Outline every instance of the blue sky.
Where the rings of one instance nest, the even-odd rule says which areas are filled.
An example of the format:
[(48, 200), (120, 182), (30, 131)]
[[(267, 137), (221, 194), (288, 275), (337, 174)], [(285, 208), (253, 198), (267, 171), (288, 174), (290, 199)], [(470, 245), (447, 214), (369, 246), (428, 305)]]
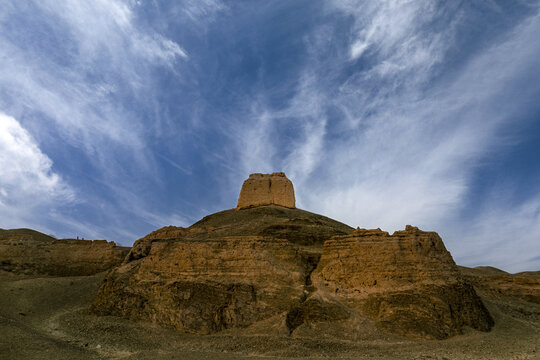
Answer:
[(413, 1), (399, 0), (257, 1), (184, 0), (180, 1), (80, 0), (0, 1), (0, 228), (29, 227), (61, 237), (105, 238), (126, 245), (163, 225), (187, 226), (210, 213), (234, 207), (243, 180), (252, 172), (284, 171), (294, 182), (298, 207), (335, 218), (350, 225), (394, 231), (410, 224), (439, 232), (458, 265), (491, 265), (513, 272), (540, 268), (540, 0)]

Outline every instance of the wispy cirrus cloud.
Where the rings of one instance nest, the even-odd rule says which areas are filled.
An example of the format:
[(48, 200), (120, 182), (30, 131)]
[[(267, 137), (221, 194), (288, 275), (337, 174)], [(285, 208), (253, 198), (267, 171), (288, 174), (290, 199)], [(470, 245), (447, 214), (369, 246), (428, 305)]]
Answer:
[[(0, 36), (2, 65), (4, 70), (0, 76), (0, 87), (11, 98), (22, 98), (25, 107), (46, 115), (40, 122), (53, 122), (56, 128), (68, 140), (87, 147), (88, 151), (97, 153), (105, 140), (140, 147), (143, 141), (141, 135), (143, 119), (131, 112), (124, 100), (127, 91), (138, 100), (153, 84), (148, 82), (150, 66), (157, 65), (171, 66), (179, 59), (187, 59), (187, 54), (177, 43), (149, 30), (140, 29), (135, 21), (135, 16), (129, 5), (121, 1), (43, 1), (17, 5), (4, 5), (4, 10), (14, 16), (3, 20), (3, 28), (7, 30), (12, 22), (22, 26), (28, 21), (34, 21), (42, 26), (46, 32), (41, 34), (5, 31), (5, 36)], [(59, 47), (43, 50), (32, 38), (41, 35), (44, 41)], [(2, 107), (15, 113), (22, 113), (20, 108), (7, 108), (12, 104), (22, 102), (5, 101)]]
[[(434, 20), (440, 17), (441, 8), (438, 3), (430, 1), (391, 1), (369, 2), (357, 0), (337, 1), (329, 2), (331, 6), (353, 16), (354, 23), (351, 29), (351, 45), (349, 49), (350, 60), (356, 60), (366, 52), (376, 53), (382, 61), (373, 67), (373, 71), (383, 75), (388, 73), (409, 70), (419, 66), (428, 67), (441, 60), (439, 54), (444, 46), (441, 37), (443, 32), (433, 31), (429, 35), (425, 33), (420, 35), (423, 29)], [(444, 33), (449, 35), (451, 29), (445, 28)]]
[[(480, 206), (494, 182), (484, 180), (484, 163), (496, 163), (500, 154), (520, 145), (519, 130), (534, 123), (540, 89), (540, 49), (535, 35), (540, 31), (539, 1), (506, 2), (497, 0), (475, 2), (413, 1), (365, 1), (227, 2), (212, 0), (168, 2), (114, 1), (25, 1), (0, 3), (0, 110), (14, 117), (39, 147), (41, 153), (55, 163), (50, 172), (59, 175), (83, 204), (52, 208), (47, 218), (56, 223), (49, 227), (74, 229), (127, 243), (162, 224), (186, 225), (209, 212), (233, 206), (242, 181), (250, 172), (285, 171), (295, 184), (298, 206), (355, 225), (395, 230), (409, 223), (440, 232), (457, 259), (472, 264), (466, 254), (479, 254), (476, 261), (493, 260), (507, 267), (498, 250), (483, 252), (494, 216), (509, 217), (501, 235), (521, 226), (534, 229), (535, 189), (510, 204), (495, 197), (488, 207)], [(525, 250), (511, 256), (533, 266), (522, 254), (536, 252), (533, 241), (523, 233), (515, 245)]]
[[(158, 68), (163, 68), (177, 76), (176, 70), (179, 63), (189, 61), (188, 53), (176, 42), (140, 22), (135, 11), (138, 4), (125, 1), (33, 1), (9, 2), (0, 4), (0, 92), (0, 110), (13, 115), (29, 135), (48, 147), (48, 159), (57, 157), (71, 160), (60, 164), (70, 174), (62, 180), (73, 192), (84, 191), (84, 196), (78, 196), (79, 201), (96, 214), (101, 210), (96, 204), (110, 201), (125, 211), (134, 211), (127, 202), (123, 202), (121, 194), (105, 200), (95, 192), (97, 188), (108, 188), (108, 193), (114, 192), (112, 185), (122, 184), (135, 189), (142, 176), (134, 177), (136, 170), (154, 174), (157, 170), (154, 157), (148, 149), (147, 135), (153, 131), (155, 125), (142, 112), (155, 101), (147, 95), (153, 92), (156, 85), (151, 74)], [(90, 229), (82, 221), (72, 218), (73, 211), (51, 197), (42, 197), (50, 206), (50, 212), (56, 214), (56, 223), (64, 223), (63, 229)], [(23, 208), (18, 216), (27, 219), (33, 215), (39, 218), (49, 216)], [(31, 201), (31, 195), (19, 190), (19, 198)], [(17, 206), (9, 211), (14, 215)]]
[[(137, 6), (120, 0), (77, 1), (70, 0), (68, 1), (40, 1), (35, 4), (54, 20), (58, 21), (68, 29), (69, 33), (78, 44), (78, 54), (87, 62), (91, 62), (97, 59), (105, 57), (110, 61), (110, 66), (125, 66), (129, 69), (137, 66), (137, 62), (133, 61), (132, 56), (150, 62), (156, 62), (171, 66), (179, 57), (184, 59), (188, 57), (187, 53), (175, 42), (150, 29), (144, 29), (141, 24), (136, 22), (136, 16), (132, 8)], [(135, 72), (129, 75), (136, 76)]]
[[(341, 176), (348, 179), (349, 186), (339, 186), (340, 190), (349, 189), (344, 193), (339, 193), (340, 198), (351, 199), (350, 209), (340, 211), (340, 217), (367, 223), (372, 227), (378, 223), (393, 230), (408, 221), (434, 226), (460, 207), (467, 193), (470, 177), (474, 171), (476, 162), (500, 146), (501, 141), (496, 132), (504, 126), (516, 127), (520, 112), (519, 102), (527, 103), (539, 90), (537, 85), (520, 80), (523, 73), (532, 74), (537, 63), (535, 55), (540, 52), (540, 48), (530, 46), (533, 35), (540, 27), (539, 17), (535, 16), (515, 30), (514, 34), (471, 60), (459, 75), (446, 82), (431, 86), (428, 93), (421, 87), (415, 88), (416, 92), (409, 94), (398, 93), (378, 106), (374, 115), (361, 117), (357, 122), (365, 125), (335, 149), (332, 171), (346, 168), (347, 164), (352, 164), (349, 173)], [(344, 105), (349, 113), (355, 113), (349, 93)], [(497, 105), (502, 101), (516, 102), (501, 109)], [(335, 209), (342, 208), (337, 198)], [(361, 91), (362, 82), (355, 87)], [(358, 102), (358, 109), (362, 108), (363, 102)], [(369, 210), (362, 204), (370, 204)]]
[(176, 7), (177, 11), (181, 12), (187, 16), (196, 24), (201, 25), (213, 20), (220, 13), (227, 11), (228, 8), (224, 2), (220, 0), (184, 0), (179, 3)]
[[(534, 39), (540, 28), (539, 7), (533, 7), (533, 14), (501, 36), (494, 37), (489, 46), (478, 49), (456, 63), (456, 46), (462, 45), (459, 31), (468, 25), (461, 8), (428, 1), (403, 2), (395, 1), (367, 2), (358, 1), (332, 2), (328, 11), (337, 11), (352, 19), (347, 47), (336, 48), (337, 39), (330, 33), (327, 41), (316, 31), (305, 39), (311, 52), (296, 87), (296, 93), (283, 109), (264, 108), (267, 120), (265, 134), (251, 141), (259, 146), (259, 155), (279, 154), (278, 150), (287, 147), (286, 156), (273, 156), (270, 168), (285, 169), (295, 183), (300, 206), (341, 220), (351, 225), (371, 228), (380, 227), (390, 231), (399, 229), (410, 223), (448, 235), (447, 241), (459, 260), (470, 250), (479, 248), (470, 244), (474, 238), (488, 247), (490, 231), (477, 230), (464, 241), (465, 228), (459, 233), (450, 230), (463, 223), (459, 214), (468, 204), (467, 200), (478, 165), (498, 151), (504, 151), (509, 144), (501, 132), (523, 126), (529, 119), (523, 111), (540, 93), (539, 48)], [(536, 220), (519, 209), (535, 207), (532, 199), (528, 204), (518, 204), (507, 228), (500, 234), (510, 234), (522, 217), (530, 226)], [(516, 264), (536, 247), (529, 237), (523, 236), (518, 242), (522, 248), (510, 256)], [(281, 143), (274, 135), (285, 124), (294, 128), (294, 136)], [(512, 213), (505, 202), (492, 202), (491, 208), (500, 215)], [(479, 214), (474, 229), (486, 229), (493, 218)], [(477, 251), (475, 259), (479, 263), (492, 259), (503, 267), (510, 264)], [(451, 73), (444, 73), (451, 62), (460, 69)], [(248, 164), (258, 163), (250, 151)]]
[(540, 195), (511, 206), (503, 206), (513, 202), (506, 188), (498, 188), (490, 194), (490, 199), (482, 206), (482, 210), (474, 218), (462, 221), (461, 226), (444, 229), (450, 239), (449, 246), (455, 258), (459, 259), (461, 264), (471, 266), (485, 265), (487, 266), (495, 264), (506, 271), (513, 272), (538, 269), (538, 264), (540, 260), (540, 249), (538, 245), (540, 241)]

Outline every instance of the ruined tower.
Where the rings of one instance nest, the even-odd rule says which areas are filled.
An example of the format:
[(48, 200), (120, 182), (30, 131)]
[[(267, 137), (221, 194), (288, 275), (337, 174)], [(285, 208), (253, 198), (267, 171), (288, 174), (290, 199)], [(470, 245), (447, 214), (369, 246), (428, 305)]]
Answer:
[(293, 185), (283, 172), (278, 172), (270, 174), (261, 174), (259, 173), (251, 174), (248, 179), (244, 181), (238, 200), (237, 209), (241, 209), (267, 205), (276, 205), (291, 208), (295, 208), (295, 199)]

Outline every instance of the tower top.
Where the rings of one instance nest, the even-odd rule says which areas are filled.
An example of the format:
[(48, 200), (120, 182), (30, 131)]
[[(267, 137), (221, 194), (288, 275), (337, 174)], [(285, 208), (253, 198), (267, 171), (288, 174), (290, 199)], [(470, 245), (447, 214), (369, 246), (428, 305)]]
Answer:
[(293, 185), (283, 172), (276, 172), (271, 174), (254, 173), (250, 175), (248, 179), (244, 181), (238, 200), (237, 209), (241, 209), (267, 205), (276, 205), (291, 208), (295, 208), (295, 199)]

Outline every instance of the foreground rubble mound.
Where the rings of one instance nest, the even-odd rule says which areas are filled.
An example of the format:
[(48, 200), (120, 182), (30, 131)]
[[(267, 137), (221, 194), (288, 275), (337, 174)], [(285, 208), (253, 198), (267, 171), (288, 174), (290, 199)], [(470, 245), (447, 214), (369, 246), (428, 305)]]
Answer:
[[(439, 236), (410, 227), (391, 235), (379, 230), (357, 230), (326, 217), (275, 203), (261, 205), (261, 199), (275, 199), (273, 191), (281, 192), (285, 187), (258, 185), (271, 183), (276, 175), (256, 174), (257, 185), (247, 180), (240, 194), (248, 187), (249, 198), (241, 195), (237, 208), (210, 215), (188, 228), (164, 227), (137, 241), (121, 266), (111, 271), (103, 282), (90, 310), (98, 315), (113, 315), (148, 321), (189, 333), (208, 334), (231, 328), (263, 329), (268, 332), (287, 334), (321, 323), (333, 323), (349, 332), (354, 331), (353, 323), (360, 318), (375, 322), (383, 330), (405, 336), (441, 339), (461, 333), (465, 326), (484, 331), (490, 330), (493, 320), (473, 288), (462, 276)], [(287, 185), (286, 176), (279, 175), (280, 181)], [(258, 197), (255, 189), (265, 192)]]
[(6, 230), (0, 229), (0, 270), (22, 274), (60, 276), (82, 276), (91, 275), (108, 270), (121, 264), (130, 248), (116, 246), (114, 242), (102, 240), (56, 239), (52, 237), (30, 229), (18, 229)]

